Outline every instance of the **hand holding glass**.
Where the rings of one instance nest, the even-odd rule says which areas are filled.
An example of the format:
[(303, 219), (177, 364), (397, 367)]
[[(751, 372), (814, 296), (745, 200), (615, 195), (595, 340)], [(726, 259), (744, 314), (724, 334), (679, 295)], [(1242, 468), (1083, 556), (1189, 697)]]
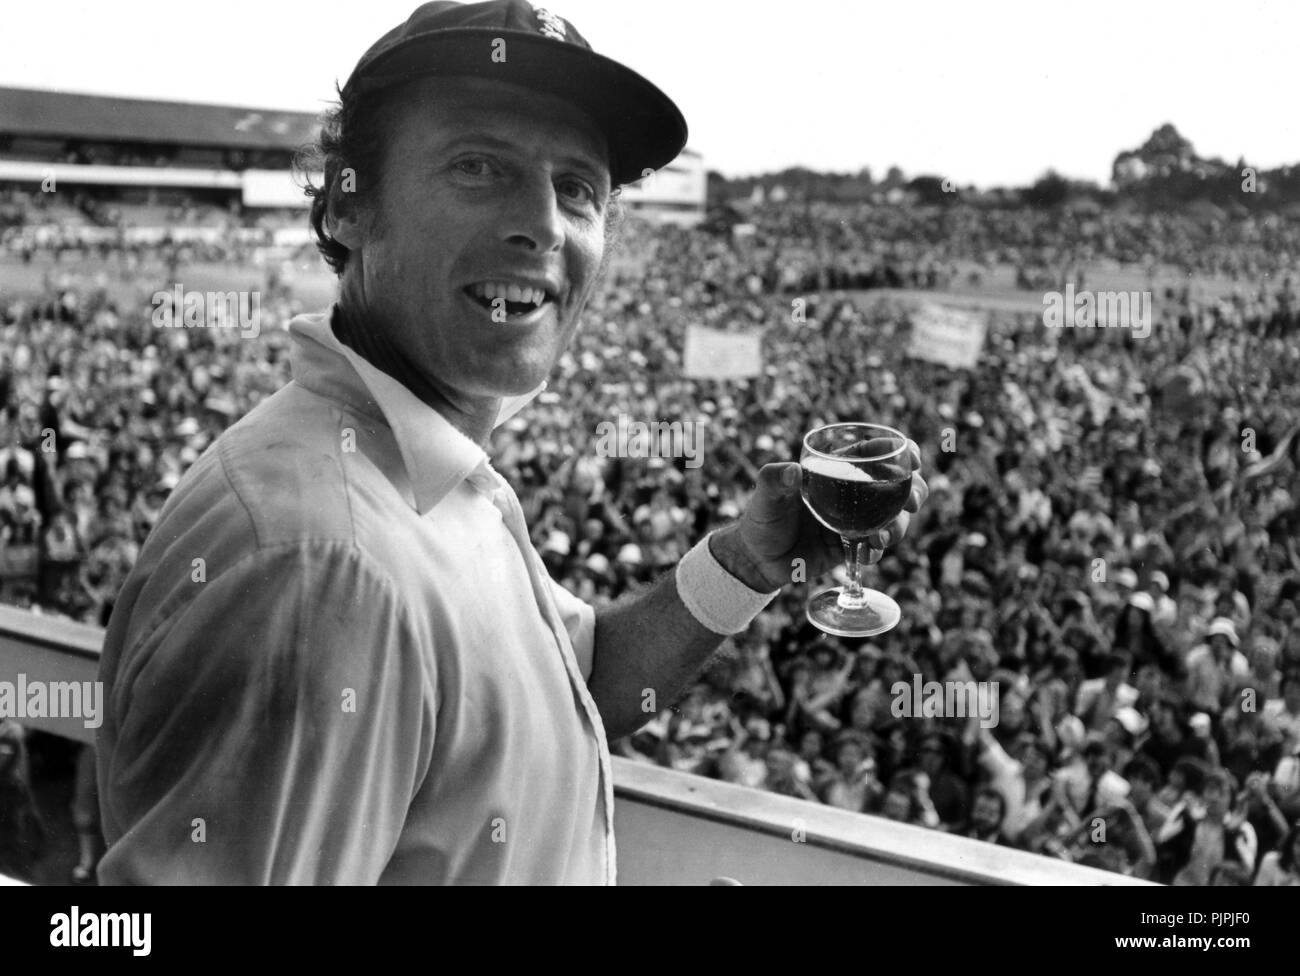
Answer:
[(801, 457), (803, 501), (820, 523), (841, 536), (849, 579), (848, 586), (832, 586), (813, 595), (807, 607), (808, 620), (825, 632), (840, 636), (863, 637), (882, 633), (896, 626), (902, 614), (896, 602), (884, 593), (862, 587), (859, 578), (862, 548), (871, 535), (883, 529), (904, 510), (910, 496), (916, 461), (903, 434), (891, 428), (869, 423), (838, 423), (818, 428), (805, 435)]

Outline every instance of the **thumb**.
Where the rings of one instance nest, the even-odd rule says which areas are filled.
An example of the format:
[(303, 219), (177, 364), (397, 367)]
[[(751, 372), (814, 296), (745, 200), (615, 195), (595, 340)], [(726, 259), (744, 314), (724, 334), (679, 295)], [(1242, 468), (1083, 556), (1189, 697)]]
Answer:
[(757, 489), (748, 504), (746, 514), (754, 521), (760, 524), (777, 521), (785, 517), (792, 500), (798, 500), (801, 474), (799, 463), (794, 462), (775, 462), (764, 465), (758, 474)]

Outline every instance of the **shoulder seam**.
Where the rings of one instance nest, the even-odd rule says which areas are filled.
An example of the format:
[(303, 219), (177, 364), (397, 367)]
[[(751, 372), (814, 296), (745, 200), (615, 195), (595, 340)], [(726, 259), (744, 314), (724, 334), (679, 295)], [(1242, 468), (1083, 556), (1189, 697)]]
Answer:
[(229, 444), (225, 438), (219, 438), (218, 443), (217, 458), (220, 464), (222, 473), (233, 495), (244, 512), (252, 531), (255, 550), (260, 550), (262, 546), (262, 541), (259, 536), (259, 527), (256, 519), (246, 501), (229, 468), (227, 455)]
[[(258, 522), (231, 470), (229, 454), (231, 447), (229, 439), (223, 437), (218, 442), (217, 456), (224, 477), (232, 493), (245, 513), (251, 527), (255, 545), (259, 550), (266, 545), (260, 535)], [(351, 544), (356, 545), (357, 529), (351, 494), (352, 484), (346, 467), (337, 456), (333, 461), (343, 492), (348, 518), (348, 528)], [(337, 444), (341, 447), (341, 432), (347, 413), (352, 412), (350, 407), (307, 388), (299, 386), (302, 390), (324, 403), (335, 415), (334, 427)], [(366, 413), (357, 411), (358, 418), (370, 419)], [(311, 541), (309, 538), (296, 541)]]

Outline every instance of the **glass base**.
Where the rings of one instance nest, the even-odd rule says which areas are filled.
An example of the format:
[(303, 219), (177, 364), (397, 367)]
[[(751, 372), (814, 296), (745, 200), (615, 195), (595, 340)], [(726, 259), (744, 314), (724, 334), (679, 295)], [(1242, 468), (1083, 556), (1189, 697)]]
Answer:
[(862, 590), (863, 606), (856, 608), (846, 608), (840, 605), (840, 598), (846, 587), (836, 586), (820, 591), (812, 596), (807, 605), (807, 619), (820, 629), (830, 634), (845, 637), (866, 637), (876, 635), (893, 629), (901, 619), (901, 608), (892, 598), (881, 592), (866, 588)]

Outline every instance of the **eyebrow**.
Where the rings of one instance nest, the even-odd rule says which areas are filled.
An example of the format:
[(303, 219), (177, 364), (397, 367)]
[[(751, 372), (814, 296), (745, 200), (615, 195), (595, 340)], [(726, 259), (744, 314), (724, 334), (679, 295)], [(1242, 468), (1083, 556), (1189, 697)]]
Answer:
[[(440, 151), (450, 151), (464, 144), (476, 144), (508, 152), (518, 152), (520, 148), (517, 143), (486, 133), (479, 132), (457, 135), (439, 146)], [(558, 159), (562, 165), (582, 170), (599, 183), (610, 184), (610, 177), (607, 165), (603, 165), (597, 161), (601, 158), (594, 154), (585, 153), (581, 155), (568, 154)]]

